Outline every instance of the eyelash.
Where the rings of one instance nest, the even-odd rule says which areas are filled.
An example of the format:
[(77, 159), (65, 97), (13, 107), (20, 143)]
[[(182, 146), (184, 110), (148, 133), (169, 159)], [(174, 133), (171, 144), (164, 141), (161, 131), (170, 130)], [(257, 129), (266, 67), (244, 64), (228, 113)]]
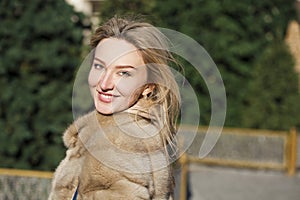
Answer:
[[(117, 73), (121, 76), (125, 76), (127, 77), (131, 76), (131, 73), (127, 71), (121, 71)], [(101, 64), (95, 63), (94, 66), (94, 68), (100, 70), (104, 68), (105, 67)]]
[(126, 76), (127, 77), (131, 76), (131, 73), (127, 71), (120, 71), (118, 74), (122, 76)]
[(103, 69), (105, 67), (103, 65), (99, 64), (94, 64), (94, 68), (97, 69)]

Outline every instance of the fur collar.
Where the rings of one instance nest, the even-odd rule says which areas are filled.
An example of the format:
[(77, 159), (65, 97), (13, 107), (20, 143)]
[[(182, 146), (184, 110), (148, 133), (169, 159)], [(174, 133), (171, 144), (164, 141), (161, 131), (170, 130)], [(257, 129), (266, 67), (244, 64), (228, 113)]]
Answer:
[[(66, 147), (71, 148), (85, 149), (95, 157), (99, 161), (108, 163), (116, 168), (124, 170), (136, 171), (140, 169), (146, 170), (141, 165), (149, 160), (149, 156), (157, 159), (161, 159), (162, 166), (154, 167), (158, 169), (165, 165), (167, 161), (164, 155), (166, 155), (166, 149), (160, 133), (167, 130), (161, 126), (160, 115), (156, 108), (151, 106), (147, 109), (142, 105), (144, 102), (143, 100), (125, 111), (111, 115), (105, 115), (101, 114), (96, 111), (93, 111), (79, 118), (68, 128), (63, 137)], [(119, 158), (128, 159), (128, 163), (131, 163), (130, 167), (124, 166), (126, 162), (118, 163)], [(136, 163), (136, 168), (132, 168), (132, 163)], [(158, 154), (160, 158), (156, 158)]]

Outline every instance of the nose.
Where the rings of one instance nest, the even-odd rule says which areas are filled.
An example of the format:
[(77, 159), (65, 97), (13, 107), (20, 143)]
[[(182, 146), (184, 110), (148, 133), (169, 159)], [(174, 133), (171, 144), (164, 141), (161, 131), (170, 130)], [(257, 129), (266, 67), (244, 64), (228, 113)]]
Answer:
[(103, 72), (99, 80), (99, 83), (98, 84), (102, 91), (108, 91), (113, 89), (114, 87), (114, 83), (113, 78), (111, 73), (110, 75), (110, 73), (106, 71), (107, 72)]

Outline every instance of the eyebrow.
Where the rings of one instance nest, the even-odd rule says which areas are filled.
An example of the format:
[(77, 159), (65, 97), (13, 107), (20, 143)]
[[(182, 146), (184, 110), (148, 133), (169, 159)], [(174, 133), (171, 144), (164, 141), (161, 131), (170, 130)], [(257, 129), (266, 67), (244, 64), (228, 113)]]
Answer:
[(130, 68), (136, 70), (136, 68), (130, 65), (119, 65), (115, 67), (118, 69)]
[(105, 65), (106, 65), (105, 62), (100, 59), (96, 57), (94, 57), (94, 59), (100, 62)]
[[(129, 65), (117, 65), (116, 68), (119, 69), (131, 68), (132, 69), (137, 70), (136, 67)], [(100, 62), (104, 65), (106, 66), (106, 63), (100, 59), (96, 57), (94, 59)]]

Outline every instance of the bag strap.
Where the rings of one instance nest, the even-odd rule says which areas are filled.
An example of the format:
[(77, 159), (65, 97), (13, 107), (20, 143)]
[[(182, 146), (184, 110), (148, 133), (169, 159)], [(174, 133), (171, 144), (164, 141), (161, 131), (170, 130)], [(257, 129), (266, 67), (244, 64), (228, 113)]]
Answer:
[(75, 192), (73, 195), (72, 200), (76, 200), (77, 199), (78, 191), (78, 185)]

